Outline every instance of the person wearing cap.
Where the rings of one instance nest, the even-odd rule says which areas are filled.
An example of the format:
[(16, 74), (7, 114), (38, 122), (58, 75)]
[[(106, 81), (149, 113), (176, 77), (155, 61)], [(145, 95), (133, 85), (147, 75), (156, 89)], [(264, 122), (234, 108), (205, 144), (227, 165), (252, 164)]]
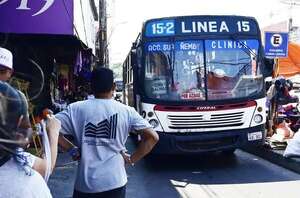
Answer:
[[(28, 117), (28, 108), (27, 101), (19, 91), (12, 87), (7, 83), (0, 81), (0, 179), (0, 198), (17, 198), (21, 197), (32, 198), (50, 198), (52, 197), (49, 189), (45, 181), (42, 176), (44, 175), (47, 169), (46, 160), (32, 155), (23, 150), (27, 146), (32, 134)], [(51, 157), (51, 168), (52, 170), (56, 162), (57, 152), (58, 136), (61, 124), (53, 115), (47, 117), (47, 125), (46, 125), (49, 138)]]
[[(0, 47), (0, 81), (6, 82), (10, 79), (13, 72), (13, 54), (8, 50), (4, 48)], [(33, 163), (29, 163), (33, 169), (34, 169), (40, 173), (42, 175), (46, 174), (44, 168), (45, 170), (46, 163), (44, 159), (35, 158), (33, 155), (28, 155), (25, 153), (27, 160), (32, 162)], [(26, 97), (25, 96), (21, 91), (17, 90), (19, 93), (20, 97), (22, 97), (22, 100), (26, 101)], [(30, 125), (28, 111), (26, 116), (25, 116), (28, 120), (28, 127), (32, 127)]]
[[(70, 104), (67, 109), (55, 115), (61, 122), (62, 126), (60, 133), (72, 135), (81, 152), (81, 157), (78, 166), (73, 198), (89, 198), (125, 198), (127, 178), (125, 165), (133, 165), (151, 151), (159, 139), (158, 134), (153, 130), (151, 125), (137, 113), (135, 109), (114, 100), (113, 95), (116, 86), (113, 77), (113, 71), (107, 68), (99, 68), (92, 71), (91, 80), (91, 87), (95, 97), (96, 98), (77, 102)], [(127, 152), (125, 145), (130, 130), (136, 130), (141, 136), (141, 142), (135, 151), (130, 156)], [(69, 150), (72, 146), (73, 145), (69, 145)]]
[(4, 48), (0, 47), (0, 80), (3, 81), (8, 81), (10, 79), (13, 72), (13, 57), (12, 53), (8, 50)]

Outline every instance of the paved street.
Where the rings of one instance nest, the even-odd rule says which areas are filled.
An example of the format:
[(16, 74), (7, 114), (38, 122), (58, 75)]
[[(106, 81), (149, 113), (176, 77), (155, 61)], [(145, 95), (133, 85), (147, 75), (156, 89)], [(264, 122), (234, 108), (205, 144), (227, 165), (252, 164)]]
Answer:
[[(238, 150), (234, 157), (226, 158), (220, 155), (202, 156), (184, 156), (158, 158), (151, 161), (143, 160), (134, 167), (129, 167), (128, 170), (129, 181), (127, 191), (127, 198), (157, 198), (161, 197), (168, 198), (175, 198), (179, 197), (188, 198), (280, 198), (284, 197), (289, 198), (298, 198), (300, 193), (300, 175), (283, 168), (279, 167), (253, 155)], [(54, 197), (71, 197), (74, 174), (75, 162), (59, 168), (57, 168), (49, 183)], [(130, 150), (134, 148), (134, 144), (130, 140), (128, 146)], [(59, 160), (58, 166), (69, 161), (65, 159), (65, 162)]]
[[(95, 184), (102, 184), (101, 189), (106, 189), (120, 177), (127, 177), (114, 163), (120, 162), (124, 172), (123, 159), (119, 153), (124, 146), (123, 141), (129, 131), (140, 130), (146, 134), (137, 154), (148, 151), (158, 139), (154, 131), (159, 133), (163, 149), (170, 149), (170, 153), (191, 152), (191, 155), (149, 155), (132, 166), (126, 165), (128, 180), (126, 187), (126, 198), (300, 198), (300, 153), (299, 149), (300, 113), (300, 0), (121, 0), (0, 0), (0, 198), (29, 197), (26, 193), (49, 195), (43, 188), (44, 183), (39, 181), (40, 188), (32, 183), (42, 178), (20, 176), (22, 169), (15, 169), (20, 163), (24, 166), (31, 161), (17, 152), (19, 147), (25, 147), (30, 142), (28, 151), (39, 156), (55, 155), (57, 143), (69, 152), (59, 153), (54, 171), (47, 182), (54, 198), (72, 198), (78, 162), (72, 160), (68, 153), (76, 157), (76, 149), (66, 141), (56, 137), (61, 133), (77, 136), (70, 140), (76, 142), (86, 157), (82, 158), (83, 170), (79, 173), (87, 176), (78, 182), (93, 192), (99, 190)], [(46, 159), (34, 162), (34, 169), (47, 175)], [(136, 143), (130, 137), (126, 145), (130, 155), (136, 150)], [(226, 153), (194, 154), (200, 151), (208, 151), (219, 148), (228, 149)], [(238, 149), (233, 155), (231, 146), (244, 147), (252, 145), (259, 147)], [(106, 162), (111, 158), (111, 152), (117, 153), (120, 158)], [(92, 170), (96, 167), (104, 171), (86, 173), (87, 169)], [(17, 159), (8, 163), (9, 155)], [(135, 162), (135, 158), (127, 158), (127, 162)], [(38, 191), (32, 193), (31, 185)]]
[(77, 165), (77, 162), (73, 162), (69, 156), (67, 156), (69, 155), (65, 153), (63, 154), (59, 154), (59, 155), (54, 172), (51, 176), (48, 183), (49, 186), (52, 194), (54, 198), (65, 198), (72, 197), (73, 192), (73, 188), (75, 177)]

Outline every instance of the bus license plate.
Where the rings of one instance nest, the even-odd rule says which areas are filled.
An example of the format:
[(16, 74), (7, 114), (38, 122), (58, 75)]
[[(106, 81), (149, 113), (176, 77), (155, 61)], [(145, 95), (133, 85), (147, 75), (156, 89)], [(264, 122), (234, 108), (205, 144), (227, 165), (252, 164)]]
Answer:
[(248, 141), (253, 141), (262, 139), (262, 132), (255, 132), (251, 133), (248, 133)]

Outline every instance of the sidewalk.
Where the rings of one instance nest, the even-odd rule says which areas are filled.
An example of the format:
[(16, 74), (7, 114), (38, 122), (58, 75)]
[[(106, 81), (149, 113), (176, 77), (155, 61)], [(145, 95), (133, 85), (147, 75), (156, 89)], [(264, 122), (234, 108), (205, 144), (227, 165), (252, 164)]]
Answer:
[(287, 158), (283, 157), (284, 150), (277, 150), (269, 148), (268, 148), (265, 146), (259, 146), (261, 147), (251, 148), (243, 148), (242, 150), (246, 151), (247, 152), (258, 156), (273, 163), (288, 169), (300, 174), (300, 157), (296, 158)]

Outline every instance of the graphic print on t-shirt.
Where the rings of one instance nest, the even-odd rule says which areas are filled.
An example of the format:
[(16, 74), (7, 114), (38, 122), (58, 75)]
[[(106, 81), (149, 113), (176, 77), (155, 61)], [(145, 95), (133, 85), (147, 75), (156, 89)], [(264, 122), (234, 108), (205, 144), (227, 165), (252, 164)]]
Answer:
[(110, 116), (109, 121), (106, 119), (102, 121), (101, 121), (96, 125), (92, 124), (94, 123), (88, 122), (85, 126), (85, 136), (88, 137), (100, 138), (111, 139), (116, 139), (117, 118), (118, 117), (117, 114), (113, 114), (115, 115)]

